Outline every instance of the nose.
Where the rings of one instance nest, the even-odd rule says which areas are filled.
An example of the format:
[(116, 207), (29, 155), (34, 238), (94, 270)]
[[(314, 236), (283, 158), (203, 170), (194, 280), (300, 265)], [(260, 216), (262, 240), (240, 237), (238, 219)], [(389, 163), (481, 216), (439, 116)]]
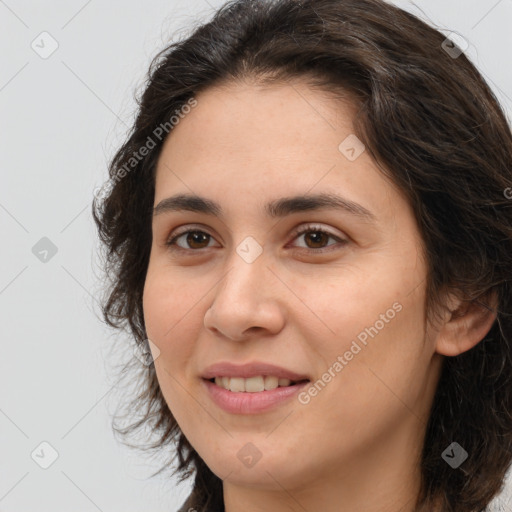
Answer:
[(262, 255), (250, 264), (245, 261), (234, 252), (234, 257), (230, 259), (229, 269), (221, 279), (216, 288), (213, 303), (205, 314), (204, 323), (205, 327), (216, 335), (235, 341), (243, 341), (255, 336), (276, 335), (283, 327), (285, 317), (280, 299), (286, 291), (284, 286), (269, 267)]

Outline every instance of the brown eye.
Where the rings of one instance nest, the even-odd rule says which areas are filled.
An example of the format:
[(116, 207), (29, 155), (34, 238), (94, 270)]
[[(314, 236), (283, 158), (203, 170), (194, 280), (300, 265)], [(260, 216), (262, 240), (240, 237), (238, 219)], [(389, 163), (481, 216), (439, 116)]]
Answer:
[[(304, 239), (308, 245), (309, 248), (322, 248), (327, 242), (330, 237), (327, 233), (319, 231), (310, 231), (306, 233)], [(309, 240), (314, 246), (309, 245), (308, 242)]]
[[(208, 243), (211, 236), (209, 234), (199, 230), (189, 230), (175, 236), (166, 243), (167, 246), (173, 246), (177, 245), (179, 249), (187, 250), (192, 249), (203, 249), (208, 247)], [(184, 236), (185, 243), (188, 244), (188, 247), (184, 247), (181, 245), (176, 243), (176, 241)]]
[(329, 239), (332, 239), (338, 242), (342, 245), (345, 245), (348, 241), (332, 234), (320, 227), (314, 226), (307, 226), (295, 234), (297, 239), (303, 236), (306, 245), (298, 248), (309, 249), (318, 252), (322, 252), (322, 249), (337, 244), (327, 244)]

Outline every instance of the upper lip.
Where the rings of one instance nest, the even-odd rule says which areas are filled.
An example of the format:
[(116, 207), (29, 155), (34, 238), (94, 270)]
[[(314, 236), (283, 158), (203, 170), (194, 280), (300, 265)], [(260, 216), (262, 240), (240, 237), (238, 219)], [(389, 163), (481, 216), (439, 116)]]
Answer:
[(292, 381), (310, 380), (308, 376), (294, 372), (290, 370), (268, 363), (258, 361), (242, 365), (236, 365), (229, 362), (220, 362), (209, 366), (202, 372), (202, 378), (209, 379), (216, 377), (236, 377), (247, 378), (264, 375), (271, 375), (280, 378), (286, 378)]

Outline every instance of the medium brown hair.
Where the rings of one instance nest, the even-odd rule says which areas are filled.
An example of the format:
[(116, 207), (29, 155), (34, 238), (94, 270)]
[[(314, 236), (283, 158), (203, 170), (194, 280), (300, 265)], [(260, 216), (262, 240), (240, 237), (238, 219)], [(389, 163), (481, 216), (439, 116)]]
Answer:
[[(348, 93), (358, 107), (353, 129), (375, 162), (410, 201), (425, 247), (428, 262), (426, 311), (431, 313), (440, 302), (441, 292), (449, 288), (460, 290), (466, 300), (483, 304), (491, 291), (498, 297), (497, 318), (486, 337), (472, 349), (455, 357), (446, 357), (428, 423), (421, 461), (422, 486), (416, 510), (431, 510), (437, 502), (443, 511), (464, 512), (482, 511), (501, 490), (512, 458), (512, 292), (512, 197), (504, 192), (512, 187), (512, 136), (509, 123), (490, 87), (464, 53), (457, 56), (446, 50), (445, 36), (415, 16), (380, 0), (236, 0), (223, 5), (209, 22), (194, 29), (190, 36), (163, 49), (151, 64), (133, 128), (109, 166), (110, 189), (104, 198), (93, 201), (93, 216), (105, 249), (105, 276), (110, 279), (102, 305), (103, 318), (112, 327), (128, 329), (136, 344), (148, 350), (142, 304), (142, 298), (152, 239), (151, 227), (156, 165), (165, 137), (155, 138), (155, 130), (200, 92), (217, 84), (255, 77), (262, 85), (304, 79), (313, 86), (332, 92)], [(139, 393), (130, 403), (129, 411), (144, 411), (140, 419), (123, 429), (113, 429), (127, 437), (148, 424), (159, 438), (145, 449), (161, 452), (164, 445), (176, 445), (169, 452), (169, 462), (156, 475), (178, 459), (176, 471), (183, 481), (195, 472), (194, 491), (186, 505), (201, 511), (223, 511), (222, 481), (213, 474), (182, 433), (161, 392), (153, 364), (139, 366)], [(467, 460), (455, 470), (440, 455), (455, 440), (470, 454)], [(133, 155), (151, 139), (156, 144), (145, 157), (133, 161)]]

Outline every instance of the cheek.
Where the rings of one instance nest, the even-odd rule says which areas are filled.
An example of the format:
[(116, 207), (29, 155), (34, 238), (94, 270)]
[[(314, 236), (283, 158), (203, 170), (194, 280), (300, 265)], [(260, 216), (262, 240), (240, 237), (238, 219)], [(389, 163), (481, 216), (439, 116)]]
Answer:
[(354, 414), (354, 421), (359, 421), (369, 407), (374, 409), (396, 399), (393, 393), (404, 398), (407, 404), (413, 402), (421, 387), (421, 375), (426, 371), (430, 349), (424, 342), (424, 286), (417, 286), (423, 276), (423, 268), (412, 259), (397, 266), (395, 258), (381, 259), (362, 268), (346, 268), (327, 283), (318, 282), (310, 289), (303, 283), (300, 296), (308, 297), (307, 305), (314, 314), (306, 313), (301, 317), (299, 329), (304, 339), (314, 340), (315, 353), (319, 354), (321, 362), (317, 369), (322, 381), (326, 383), (324, 392), (321, 382), (317, 387), (323, 398), (315, 399), (317, 404), (344, 403)]
[(287, 276), (289, 285), (299, 297), (304, 297), (304, 303), (293, 306), (296, 312), (293, 318), (302, 334), (302, 339), (313, 340), (319, 353), (332, 359), (350, 349), (353, 341), (358, 341), (362, 348), (372, 340), (387, 338), (388, 348), (401, 344), (405, 337), (410, 337), (421, 330), (423, 323), (423, 298), (421, 286), (415, 293), (411, 293), (418, 279), (414, 271), (409, 272), (406, 268), (397, 268), (381, 260), (362, 268), (346, 267), (322, 276)]
[(167, 279), (165, 273), (150, 267), (147, 274), (143, 296), (143, 307), (146, 330), (149, 339), (158, 346), (161, 358), (159, 362), (169, 369), (174, 371), (180, 368), (180, 363), (193, 349), (193, 338), (195, 334), (189, 325), (188, 318), (192, 318), (192, 308), (195, 303), (198, 308), (197, 300), (189, 296), (183, 291), (184, 287), (177, 279)]
[(186, 373), (187, 369), (187, 363), (193, 354), (194, 346), (194, 340), (198, 336), (187, 323), (187, 312), (192, 313), (190, 301), (195, 302), (191, 297), (187, 298), (184, 294), (179, 292), (180, 284), (174, 280), (166, 279), (165, 272), (150, 267), (147, 274), (143, 296), (143, 309), (147, 336), (158, 348), (160, 353), (154, 364), (157, 380), (163, 396), (173, 416), (180, 425), (189, 423), (192, 414), (200, 414), (200, 410), (195, 410), (197, 404), (183, 388), (189, 377)]
[[(324, 346), (318, 349), (326, 355), (326, 367), (317, 386), (318, 393), (311, 401), (311, 405), (320, 409), (329, 410), (332, 417), (331, 426), (336, 430), (340, 424), (349, 429), (356, 425), (361, 425), (360, 436), (370, 438), (375, 429), (382, 430), (389, 428), (398, 418), (410, 415), (412, 411), (419, 416), (423, 409), (423, 392), (430, 354), (428, 345), (424, 344), (423, 323), (423, 302), (421, 296), (402, 297), (395, 301), (396, 295), (391, 295), (383, 303), (366, 301), (364, 309), (352, 308), (337, 317), (338, 337), (323, 340)], [(372, 422), (366, 423), (371, 416)]]

